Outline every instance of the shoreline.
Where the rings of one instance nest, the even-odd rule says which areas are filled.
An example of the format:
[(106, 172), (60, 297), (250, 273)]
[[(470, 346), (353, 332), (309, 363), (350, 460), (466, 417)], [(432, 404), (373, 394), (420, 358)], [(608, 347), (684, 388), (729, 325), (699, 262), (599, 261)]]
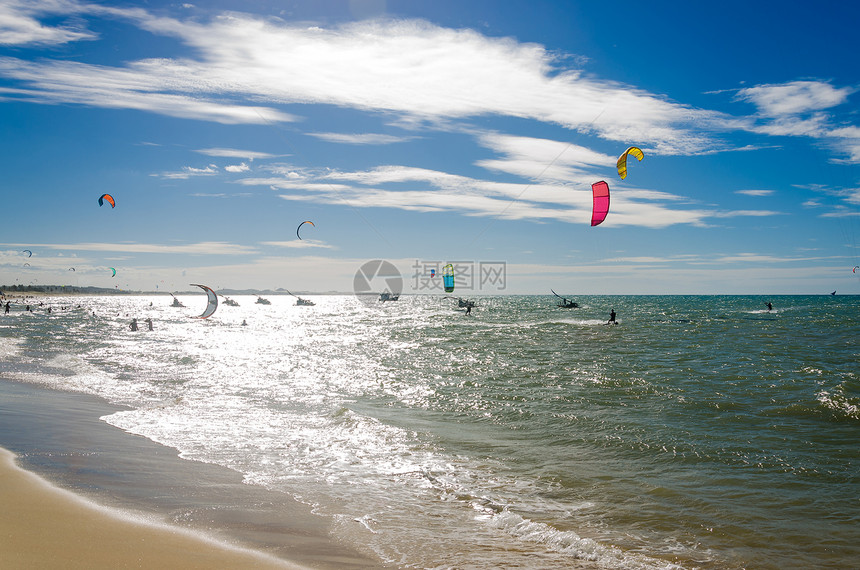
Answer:
[(38, 568), (52, 567), (75, 568), (141, 567), (226, 568), (271, 568), (299, 570), (305, 568), (263, 553), (221, 542), (192, 531), (165, 524), (137, 514), (106, 508), (51, 484), (40, 476), (17, 465), (14, 454), (0, 447), (0, 502), (3, 506), (3, 514), (0, 518), (0, 557), (5, 568)]
[(243, 483), (241, 474), (224, 467), (183, 459), (176, 450), (123, 431), (98, 418), (123, 409), (90, 395), (60, 391), (0, 378), (0, 504), (5, 505), (0, 518), (0, 558), (13, 561), (13, 567), (122, 567), (126, 566), (202, 568), (380, 568), (384, 565), (339, 542), (331, 533), (331, 522), (311, 512), (311, 508), (283, 494)]

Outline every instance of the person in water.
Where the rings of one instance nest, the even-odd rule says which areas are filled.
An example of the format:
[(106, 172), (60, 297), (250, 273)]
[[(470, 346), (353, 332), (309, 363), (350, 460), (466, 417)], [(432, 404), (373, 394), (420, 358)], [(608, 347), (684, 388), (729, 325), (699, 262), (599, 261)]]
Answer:
[(138, 331), (138, 327), (137, 320), (136, 318), (133, 318), (130, 324), (130, 330), (133, 331)]
[(148, 318), (144, 321), (147, 323), (149, 332), (150, 331), (153, 331), (153, 323), (151, 318)]
[(771, 302), (767, 302), (766, 304), (768, 309), (768, 311), (772, 311), (773, 307)]
[(616, 317), (616, 311), (615, 313), (614, 309), (615, 308), (611, 309), (609, 320), (607, 324), (617, 324)]

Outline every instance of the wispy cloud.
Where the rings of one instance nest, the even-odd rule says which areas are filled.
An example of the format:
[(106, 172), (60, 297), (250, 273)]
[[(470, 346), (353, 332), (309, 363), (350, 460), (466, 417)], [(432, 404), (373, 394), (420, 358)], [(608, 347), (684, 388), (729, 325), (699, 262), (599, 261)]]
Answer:
[(734, 193), (739, 194), (759, 197), (762, 196), (767, 196), (775, 194), (773, 190), (755, 190), (752, 189), (748, 190), (739, 190)]
[(301, 239), (303, 240), (280, 241), (271, 241), (261, 242), (261, 245), (294, 249), (322, 248), (327, 249), (338, 249), (333, 246), (320, 241), (309, 239)]
[(752, 103), (757, 109), (756, 122), (749, 127), (751, 131), (776, 136), (801, 136), (820, 140), (843, 156), (833, 162), (860, 164), (860, 129), (856, 126), (846, 126), (835, 120), (830, 110), (848, 102), (849, 97), (856, 92), (856, 88), (846, 87), (836, 88), (827, 81), (792, 81), (784, 84), (767, 84), (739, 90), (735, 96), (736, 100)]
[(329, 142), (346, 144), (361, 145), (384, 145), (410, 141), (417, 137), (411, 136), (398, 136), (392, 135), (371, 133), (359, 134), (331, 133), (308, 133), (309, 135)]
[(117, 243), (103, 242), (85, 243), (49, 244), (4, 244), (9, 246), (22, 247), (27, 247), (31, 249), (69, 251), (93, 251), (139, 253), (210, 255), (231, 255), (257, 253), (257, 248), (225, 242), (202, 242), (187, 244), (177, 244), (173, 245), (165, 244), (137, 243)]
[(55, 45), (84, 40), (93, 40), (97, 35), (82, 27), (80, 21), (68, 21), (52, 26), (43, 25), (38, 18), (59, 13), (75, 12), (75, 3), (59, 0), (52, 2), (34, 2), (30, 0), (7, 0), (0, 5), (0, 44), (24, 46), (29, 45)]
[[(549, 184), (505, 183), (482, 180), (431, 170), (408, 167), (387, 166), (367, 171), (322, 173), (319, 180), (243, 179), (241, 184), (262, 185), (291, 192), (280, 195), (285, 200), (322, 202), (335, 204), (346, 203), (353, 207), (389, 208), (426, 212), (456, 212), (469, 216), (496, 217), (502, 219), (554, 220), (569, 223), (589, 223), (592, 206), (592, 193), (589, 185), (582, 188)], [(607, 227), (627, 225), (658, 228), (679, 224), (706, 225), (706, 218), (726, 218), (742, 216), (771, 216), (779, 213), (765, 210), (722, 211), (700, 209), (681, 209), (670, 204), (681, 201), (680, 197), (661, 192), (634, 189), (614, 198)]]
[(210, 156), (217, 157), (245, 159), (252, 161), (256, 159), (264, 159), (273, 158), (276, 156), (269, 153), (237, 149), (223, 148), (206, 148), (202, 149), (197, 149), (195, 152)]
[[(188, 48), (186, 57), (134, 60), (122, 66), (101, 66), (62, 60), (27, 61), (9, 57), (0, 59), (0, 74), (20, 84), (3, 88), (6, 97), (50, 104), (61, 102), (109, 108), (137, 109), (171, 116), (233, 124), (263, 124), (298, 120), (273, 106), (284, 104), (326, 104), (392, 114), (392, 122), (432, 122), (440, 126), (449, 121), (490, 114), (535, 120), (621, 142), (635, 140), (657, 154), (704, 154), (732, 149), (718, 138), (719, 131), (742, 129), (770, 135), (822, 138), (841, 154), (840, 162), (860, 163), (860, 140), (855, 127), (833, 123), (827, 111), (846, 102), (855, 89), (812, 80), (760, 85), (737, 90), (735, 100), (752, 103), (758, 112), (750, 119), (684, 105), (657, 94), (583, 73), (584, 59), (552, 53), (541, 45), (485, 36), (473, 30), (444, 28), (421, 20), (368, 20), (325, 28), (292, 23), (235, 12), (225, 13), (205, 21), (160, 16), (139, 8), (121, 8), (63, 0), (39, 3), (9, 0), (0, 7), (0, 41), (9, 45), (47, 44), (96, 39), (97, 35), (85, 28), (84, 17), (120, 18), (153, 34), (174, 37)], [(349, 144), (390, 144), (404, 139), (390, 135), (317, 133), (324, 140)], [(246, 105), (250, 100), (271, 106)]]
[(738, 100), (748, 101), (755, 105), (762, 116), (777, 118), (788, 115), (797, 115), (829, 108), (842, 104), (854, 90), (850, 88), (836, 88), (826, 82), (814, 81), (796, 81), (783, 84), (768, 84), (739, 90), (736, 96)]
[(183, 167), (181, 171), (175, 172), (166, 172), (156, 175), (163, 178), (170, 179), (186, 179), (201, 176), (212, 176), (218, 174), (219, 171), (217, 165), (211, 164), (202, 168), (198, 168), (187, 166)]
[(478, 161), (477, 165), (487, 169), (510, 173), (529, 180), (566, 181), (595, 177), (598, 170), (607, 171), (615, 165), (616, 157), (605, 155), (575, 144), (551, 140), (492, 133), (488, 133), (478, 137), (481, 144), (502, 156), (498, 158)]
[[(175, 37), (190, 49), (184, 59), (150, 59), (134, 61), (118, 68), (58, 60), (26, 61), (14, 58), (0, 59), (0, 74), (24, 85), (20, 98), (43, 103), (62, 102), (101, 107), (137, 109), (174, 116), (230, 123), (263, 123), (295, 120), (293, 116), (269, 107), (246, 106), (230, 99), (278, 103), (327, 104), (389, 113), (413, 121), (441, 121), (491, 114), (531, 119), (591, 133), (616, 141), (636, 140), (652, 146), (654, 152), (687, 153), (713, 147), (713, 140), (696, 125), (726, 119), (722, 114), (689, 107), (623, 84), (600, 80), (560, 65), (566, 62), (541, 46), (485, 36), (471, 30), (453, 30), (418, 20), (377, 20), (357, 22), (327, 29), (264, 19), (242, 13), (227, 13), (205, 22), (155, 16), (143, 10), (89, 10), (93, 13), (125, 19), (152, 33)], [(69, 11), (84, 12), (82, 5), (69, 3)], [(354, 138), (341, 138), (341, 142), (363, 142)]]

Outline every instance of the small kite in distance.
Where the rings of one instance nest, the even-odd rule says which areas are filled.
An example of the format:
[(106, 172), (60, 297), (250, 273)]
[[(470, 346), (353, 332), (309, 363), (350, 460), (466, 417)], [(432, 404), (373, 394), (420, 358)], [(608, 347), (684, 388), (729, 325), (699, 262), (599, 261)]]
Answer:
[(115, 277), (116, 273), (116, 269), (112, 267), (109, 267), (109, 268), (112, 272), (112, 277)]
[(103, 195), (99, 197), (98, 201), (100, 207), (103, 206), (104, 202), (107, 201), (113, 209), (115, 206), (115, 201), (113, 197), (109, 194), (103, 194)]
[(638, 161), (642, 161), (644, 157), (642, 150), (635, 146), (631, 146), (621, 154), (617, 161), (617, 170), (619, 175), (622, 180), (626, 178), (627, 174), (627, 160), (628, 154), (636, 157)]
[(22, 250), (22, 253), (26, 253), (28, 254), (27, 257), (32, 257), (32, 251), (30, 250), (24, 249), (26, 250)]
[(604, 181), (600, 181), (592, 184), (593, 196), (593, 209), (591, 223), (591, 227), (596, 226), (603, 222), (608, 215), (610, 200), (609, 185)]
[(852, 273), (856, 273), (856, 271), (860, 266), (856, 266), (852, 269)]
[(298, 239), (302, 239), (299, 234), (299, 231), (301, 227), (305, 224), (309, 224), (315, 227), (315, 224), (311, 221), (307, 220), (309, 221), (305, 221), (301, 222), (297, 228), (297, 235)]

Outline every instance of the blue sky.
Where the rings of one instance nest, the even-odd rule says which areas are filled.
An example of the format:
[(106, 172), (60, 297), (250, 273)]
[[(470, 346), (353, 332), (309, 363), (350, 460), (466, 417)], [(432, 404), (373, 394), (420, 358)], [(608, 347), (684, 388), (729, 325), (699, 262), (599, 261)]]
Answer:
[[(839, 2), (665, 3), (506, 1), (217, 1), (203, 3), (0, 0), (0, 157), (1, 170), (0, 283), (50, 283), (155, 290), (188, 290), (188, 282), (233, 288), (285, 288), (302, 291), (352, 291), (354, 274), (366, 260), (388, 259), (403, 272), (407, 292), (438, 292), (427, 268), (450, 261), (477, 278), (459, 283), (462, 293), (668, 294), (683, 293), (860, 293), (860, 277), (851, 270), (860, 263), (860, 80), (857, 63), (860, 5)], [(591, 228), (591, 183), (606, 179), (613, 199), (606, 222)], [(633, 144), (646, 153), (622, 182), (615, 171), (616, 157)], [(480, 263), (505, 263), (505, 282), (479, 283)], [(98, 196), (114, 195), (117, 208), (98, 207)]]

